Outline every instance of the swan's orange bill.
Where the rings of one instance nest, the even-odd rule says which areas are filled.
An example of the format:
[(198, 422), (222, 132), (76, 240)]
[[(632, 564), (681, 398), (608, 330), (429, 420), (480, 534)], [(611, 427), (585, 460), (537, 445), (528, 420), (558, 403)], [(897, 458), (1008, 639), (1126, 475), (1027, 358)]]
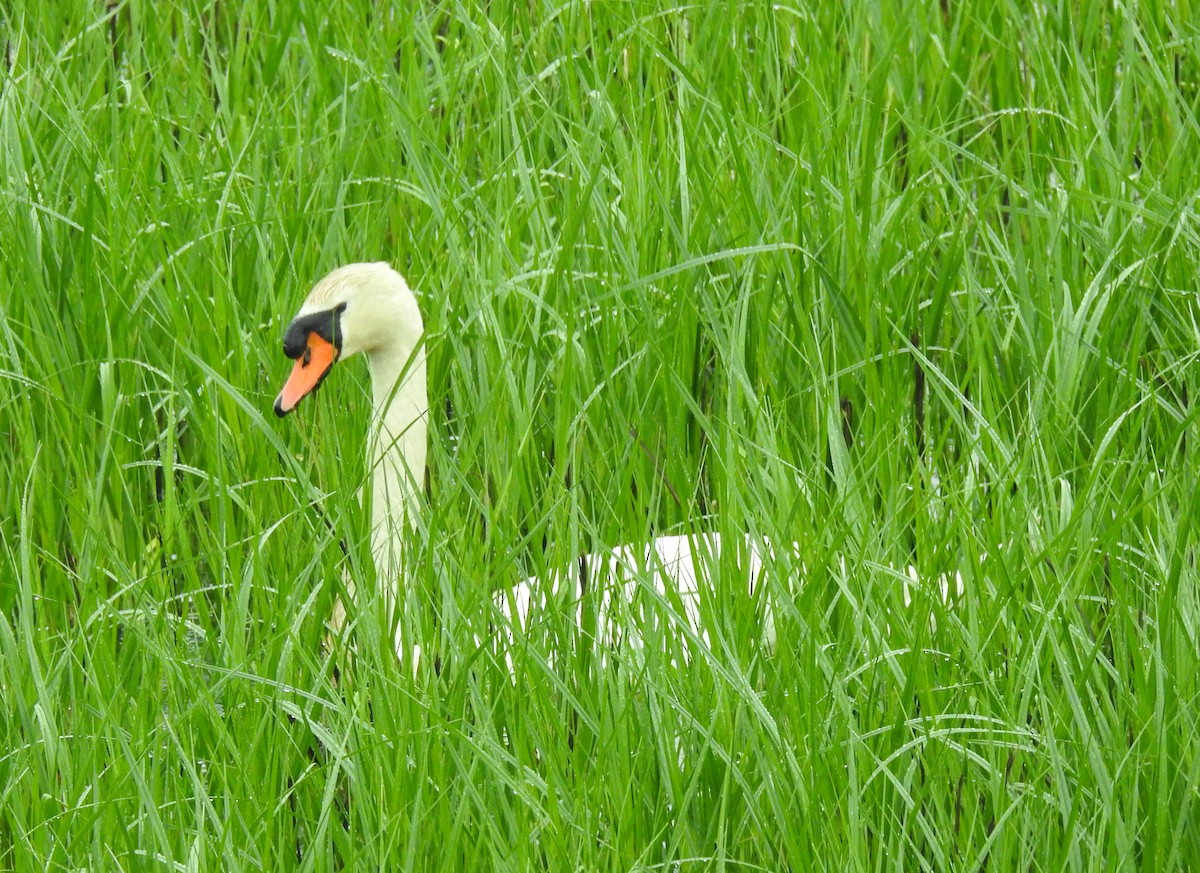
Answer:
[(305, 351), (296, 361), (292, 372), (277, 398), (275, 404), (275, 413), (281, 417), (293, 410), (300, 400), (318, 386), (333, 364), (338, 355), (338, 350), (334, 345), (314, 332), (309, 332)]

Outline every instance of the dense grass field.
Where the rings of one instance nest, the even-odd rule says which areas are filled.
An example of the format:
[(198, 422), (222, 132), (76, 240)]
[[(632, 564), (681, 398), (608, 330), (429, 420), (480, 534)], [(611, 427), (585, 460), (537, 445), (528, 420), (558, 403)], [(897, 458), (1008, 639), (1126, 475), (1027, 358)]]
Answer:
[[(0, 866), (3, 870), (1190, 870), (1200, 863), (1200, 616), (1194, 522), (1200, 509), (1196, 416), (1200, 18), (1190, 2), (699, 3), (415, 4), (15, 2), (0, 21)], [(369, 404), (365, 366), (348, 361), (294, 417), (277, 422), (270, 406), (289, 369), (279, 338), (312, 282), (339, 263), (384, 258), (409, 277), (426, 315), (432, 411), (427, 505), (408, 552), (411, 633), (442, 660), (441, 674), (398, 670), (375, 583), (359, 491)], [(489, 645), (490, 591), (602, 547), (701, 528), (797, 542), (798, 554), (768, 567), (779, 641), (771, 653), (758, 646), (760, 604), (745, 597), (732, 560), (713, 567), (712, 645), (688, 663), (601, 650), (561, 612), (514, 654), (513, 678)], [(324, 623), (347, 571), (365, 592), (349, 652), (323, 652)], [(945, 602), (930, 579), (959, 570), (964, 592)], [(905, 597), (900, 570), (911, 563), (927, 581)]]

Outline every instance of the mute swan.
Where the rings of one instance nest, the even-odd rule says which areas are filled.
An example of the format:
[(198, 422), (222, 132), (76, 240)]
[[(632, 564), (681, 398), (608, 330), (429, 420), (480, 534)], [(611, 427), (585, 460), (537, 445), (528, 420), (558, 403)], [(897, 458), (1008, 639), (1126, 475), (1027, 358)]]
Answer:
[[(374, 409), (368, 437), (368, 462), (372, 472), (371, 535), (372, 554), (391, 620), (396, 621), (395, 646), (401, 662), (406, 658), (401, 617), (393, 611), (400, 588), (405, 538), (419, 508), (418, 492), (425, 474), (428, 406), (423, 322), (414, 296), (402, 276), (383, 262), (352, 264), (338, 268), (317, 283), (284, 334), (283, 351), (296, 363), (274, 404), (276, 414), (282, 418), (323, 381), (336, 361), (364, 352), (369, 366)], [(637, 628), (628, 621), (634, 613), (669, 626), (687, 647), (689, 638), (709, 643), (701, 616), (701, 579), (706, 578), (722, 548), (719, 533), (664, 537), (640, 547), (628, 546), (603, 555), (581, 556), (576, 567), (541, 582), (532, 578), (493, 595), (496, 607), (509, 623), (499, 631), (511, 646), (516, 628), (526, 629), (533, 615), (569, 590), (578, 624), (584, 626), (583, 596), (588, 586), (601, 589), (595, 608), (595, 635), (608, 646), (623, 640), (636, 649), (642, 642)], [(752, 596), (772, 550), (770, 543), (748, 539), (735, 545)], [(762, 642), (767, 649), (775, 645), (774, 623), (768, 600), (762, 613)], [(338, 634), (346, 616), (339, 600), (331, 625)], [(917, 582), (912, 568), (902, 578), (907, 602), (909, 581)], [(411, 647), (414, 671), (420, 658), (420, 647)], [(943, 601), (949, 592), (944, 578), (941, 582)], [(347, 584), (348, 595), (354, 596), (353, 584)]]

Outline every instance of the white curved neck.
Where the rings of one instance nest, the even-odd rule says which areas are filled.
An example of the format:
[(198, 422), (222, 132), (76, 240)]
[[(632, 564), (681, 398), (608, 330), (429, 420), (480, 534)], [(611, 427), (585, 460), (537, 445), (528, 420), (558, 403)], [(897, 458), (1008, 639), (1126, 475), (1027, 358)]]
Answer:
[(425, 350), (420, 344), (415, 350), (379, 349), (368, 354), (373, 397), (373, 414), (368, 436), (367, 456), (371, 465), (372, 489), (372, 551), (380, 586), (386, 590), (397, 591), (402, 565), (403, 544), (415, 520), (425, 476), (428, 408)]

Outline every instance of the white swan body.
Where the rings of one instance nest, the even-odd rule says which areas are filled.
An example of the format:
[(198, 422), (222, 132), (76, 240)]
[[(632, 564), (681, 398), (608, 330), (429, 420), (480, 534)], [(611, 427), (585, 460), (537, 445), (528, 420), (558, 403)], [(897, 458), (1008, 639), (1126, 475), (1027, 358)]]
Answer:
[[(639, 652), (647, 643), (647, 628), (653, 628), (662, 653), (676, 645), (686, 659), (694, 645), (711, 649), (708, 615), (717, 596), (710, 582), (719, 575), (723, 541), (718, 532), (660, 537), (642, 546), (629, 545), (600, 554), (581, 555), (568, 567), (545, 579), (531, 578), (494, 595), (495, 606), (505, 620), (504, 632), (505, 656), (511, 672), (512, 660), (507, 651), (514, 643), (514, 633), (528, 631), (537, 618), (566, 603), (574, 605), (573, 621), (579, 629), (587, 626), (586, 595), (594, 590), (594, 639), (610, 650), (622, 645)], [(735, 594), (748, 594), (760, 622), (760, 642), (765, 652), (775, 649), (776, 629), (771, 593), (795, 591), (791, 578), (773, 589), (763, 581), (768, 571), (802, 579), (807, 573), (794, 542), (787, 550), (776, 549), (770, 541), (747, 536), (734, 546), (740, 550), (733, 564), (746, 587), (737, 586)], [(891, 566), (875, 567), (891, 575), (900, 584), (903, 607), (910, 607), (923, 584), (914, 566), (909, 565), (901, 572)], [(945, 606), (953, 605), (966, 591), (961, 573), (956, 571), (953, 576), (941, 575), (931, 593)], [(838, 571), (844, 579), (849, 571), (844, 559), (838, 559)], [(936, 631), (936, 617), (930, 616), (931, 628)]]
[[(323, 380), (335, 361), (362, 352), (370, 369), (374, 407), (367, 448), (372, 478), (372, 554), (389, 613), (396, 622), (397, 657), (417, 668), (421, 649), (404, 645), (401, 621), (395, 610), (403, 571), (403, 545), (416, 515), (425, 471), (428, 409), (423, 323), (415, 298), (403, 278), (385, 262), (341, 266), (316, 284), (284, 335), (284, 353), (297, 362), (275, 403), (276, 414), (284, 416)], [(499, 628), (503, 645), (510, 650), (541, 613), (567, 602), (574, 606), (575, 625), (590, 627), (602, 644), (640, 649), (647, 620), (663, 618), (661, 639), (680, 639), (686, 652), (691, 644), (710, 645), (703, 602), (715, 594), (704, 580), (710, 580), (723, 543), (717, 533), (660, 537), (650, 543), (579, 558), (575, 566), (544, 580), (530, 579), (495, 594), (493, 603), (506, 624)], [(739, 590), (757, 598), (765, 559), (775, 554), (768, 542), (747, 537), (734, 563), (747, 581)], [(761, 641), (767, 649), (775, 644), (774, 616), (768, 599), (761, 607)], [(339, 602), (332, 622), (334, 633), (340, 632), (346, 616)], [(903, 577), (907, 605), (910, 581), (918, 582), (911, 567)], [(948, 583), (941, 579), (943, 601), (950, 595)], [(792, 573), (802, 574), (798, 560), (791, 560)], [(962, 593), (962, 577), (956, 577), (957, 594)]]

